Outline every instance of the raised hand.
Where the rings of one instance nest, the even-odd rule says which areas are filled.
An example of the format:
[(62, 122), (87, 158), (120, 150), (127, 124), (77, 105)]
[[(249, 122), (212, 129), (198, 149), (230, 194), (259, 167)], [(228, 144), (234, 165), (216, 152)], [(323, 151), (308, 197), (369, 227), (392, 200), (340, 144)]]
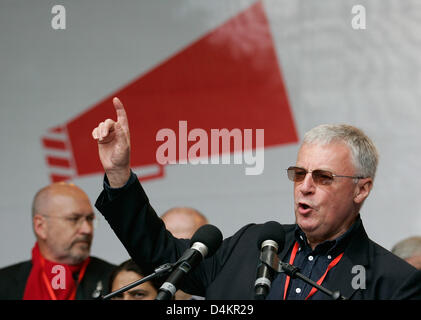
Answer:
[(119, 99), (116, 96), (113, 101), (117, 116), (117, 122), (111, 119), (107, 119), (99, 124), (92, 132), (92, 136), (98, 143), (99, 157), (108, 178), (111, 187), (116, 188), (123, 186), (128, 180), (130, 176), (130, 136), (127, 116), (123, 105)]

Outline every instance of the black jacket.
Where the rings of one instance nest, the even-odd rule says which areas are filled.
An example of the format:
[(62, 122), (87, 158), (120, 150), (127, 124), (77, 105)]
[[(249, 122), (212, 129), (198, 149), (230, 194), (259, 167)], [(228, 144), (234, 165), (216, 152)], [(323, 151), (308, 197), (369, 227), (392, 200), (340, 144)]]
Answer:
[[(108, 293), (109, 284), (109, 276), (115, 266), (98, 258), (91, 257), (90, 262), (87, 268), (84, 276), (77, 290), (76, 295), (76, 300), (94, 299), (100, 296)], [(29, 260), (0, 269), (0, 300), (19, 300), (23, 299), (26, 283), (32, 267), (32, 262)]]
[[(362, 224), (353, 234), (341, 260), (328, 274), (322, 285), (331, 290), (339, 290), (342, 295), (350, 299), (421, 299), (421, 272), (369, 239)], [(189, 241), (174, 238), (166, 229), (162, 221), (156, 214), (138, 180), (133, 178), (134, 174), (125, 186), (119, 189), (109, 190), (105, 181), (104, 185), (106, 188), (97, 199), (96, 206), (106, 219), (135, 262), (150, 272), (156, 267), (167, 262), (175, 262), (189, 246)], [(184, 281), (181, 289), (192, 294), (204, 296), (208, 299), (253, 299), (257, 265), (260, 253), (257, 247), (257, 241), (262, 225), (250, 224), (243, 227), (231, 237), (225, 239), (215, 255), (204, 260)], [(354, 266), (363, 266), (366, 273), (365, 289), (353, 289), (352, 280), (357, 274), (352, 273)], [(278, 255), (283, 261), (285, 256), (294, 243), (294, 233), (295, 225), (284, 225), (286, 236), (285, 249)], [(313, 295), (312, 299), (329, 299), (321, 293)]]

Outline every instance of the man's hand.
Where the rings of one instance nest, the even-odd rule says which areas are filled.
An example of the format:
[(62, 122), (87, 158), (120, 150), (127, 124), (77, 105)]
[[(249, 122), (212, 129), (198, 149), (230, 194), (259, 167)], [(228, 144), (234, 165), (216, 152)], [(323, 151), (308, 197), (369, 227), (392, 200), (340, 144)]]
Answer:
[(116, 122), (110, 119), (108, 119), (101, 123), (93, 130), (92, 135), (94, 139), (98, 141), (99, 155), (100, 159), (109, 181), (111, 187), (115, 188), (122, 187), (128, 180), (130, 176), (130, 136), (127, 116), (123, 105), (119, 99), (115, 97), (113, 101), (117, 116), (117, 120)]

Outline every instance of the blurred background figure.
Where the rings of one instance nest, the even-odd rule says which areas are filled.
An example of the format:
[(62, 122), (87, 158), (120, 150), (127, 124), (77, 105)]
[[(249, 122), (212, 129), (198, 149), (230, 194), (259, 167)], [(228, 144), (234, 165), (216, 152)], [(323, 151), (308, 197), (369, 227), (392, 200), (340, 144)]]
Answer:
[(109, 276), (114, 266), (100, 259), (89, 256), (94, 233), (95, 214), (87, 194), (78, 187), (72, 184), (62, 182), (49, 185), (38, 191), (33, 200), (32, 209), (32, 223), (36, 241), (32, 251), (32, 259), (4, 268), (0, 270), (0, 299), (49, 300), (60, 300), (91, 299), (99, 297), (108, 286)]
[[(171, 233), (174, 237), (178, 238), (189, 239), (193, 236), (197, 229), (206, 224), (208, 224), (208, 219), (201, 213), (197, 210), (189, 207), (175, 207), (166, 211), (161, 217), (164, 222), (166, 227)], [(203, 297), (193, 296), (182, 291), (183, 290), (178, 290), (175, 294), (175, 300), (182, 300), (203, 299)]]
[(200, 227), (208, 223), (207, 218), (201, 213), (197, 210), (192, 208), (186, 207), (176, 207), (170, 209), (164, 213), (161, 217), (165, 224), (167, 229), (171, 232), (173, 236), (177, 238), (190, 239), (196, 231)]
[(413, 236), (415, 237), (410, 237), (403, 240), (394, 245), (391, 251), (396, 255), (403, 259), (421, 271), (421, 236)]
[[(131, 259), (124, 262), (117, 267), (112, 273), (110, 279), (110, 291), (115, 291), (125, 286), (146, 276), (137, 264)], [(112, 298), (112, 300), (154, 300), (162, 283), (162, 279), (157, 279), (155, 278), (119, 294)]]

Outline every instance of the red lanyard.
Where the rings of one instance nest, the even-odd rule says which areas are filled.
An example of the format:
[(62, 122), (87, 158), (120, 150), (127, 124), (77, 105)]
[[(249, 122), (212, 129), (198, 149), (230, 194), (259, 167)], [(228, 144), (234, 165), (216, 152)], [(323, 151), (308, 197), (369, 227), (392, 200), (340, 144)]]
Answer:
[[(333, 268), (341, 259), (343, 255), (343, 252), (335, 258), (328, 266), (327, 269), (320, 279), (317, 282), (318, 285), (322, 285), (321, 284), (325, 278), (329, 270)], [(289, 264), (293, 264), (294, 261), (298, 250), (299, 246), (298, 242), (295, 242), (295, 244), (291, 253)], [(290, 276), (287, 276), (284, 289), (284, 300), (286, 300), (286, 296), (290, 280)], [(313, 287), (309, 294), (305, 299), (306, 300), (310, 298), (317, 290), (317, 288)]]
[[(51, 285), (45, 272), (45, 261), (42, 255), (40, 255), (40, 259), (42, 270), (42, 276), (48, 292), (50, 296), (51, 300), (57, 300), (57, 297)], [(79, 284), (83, 278), (84, 275), (90, 259), (86, 259), (79, 273), (79, 276), (76, 284), (69, 298), (69, 300), (75, 300), (77, 288)]]

